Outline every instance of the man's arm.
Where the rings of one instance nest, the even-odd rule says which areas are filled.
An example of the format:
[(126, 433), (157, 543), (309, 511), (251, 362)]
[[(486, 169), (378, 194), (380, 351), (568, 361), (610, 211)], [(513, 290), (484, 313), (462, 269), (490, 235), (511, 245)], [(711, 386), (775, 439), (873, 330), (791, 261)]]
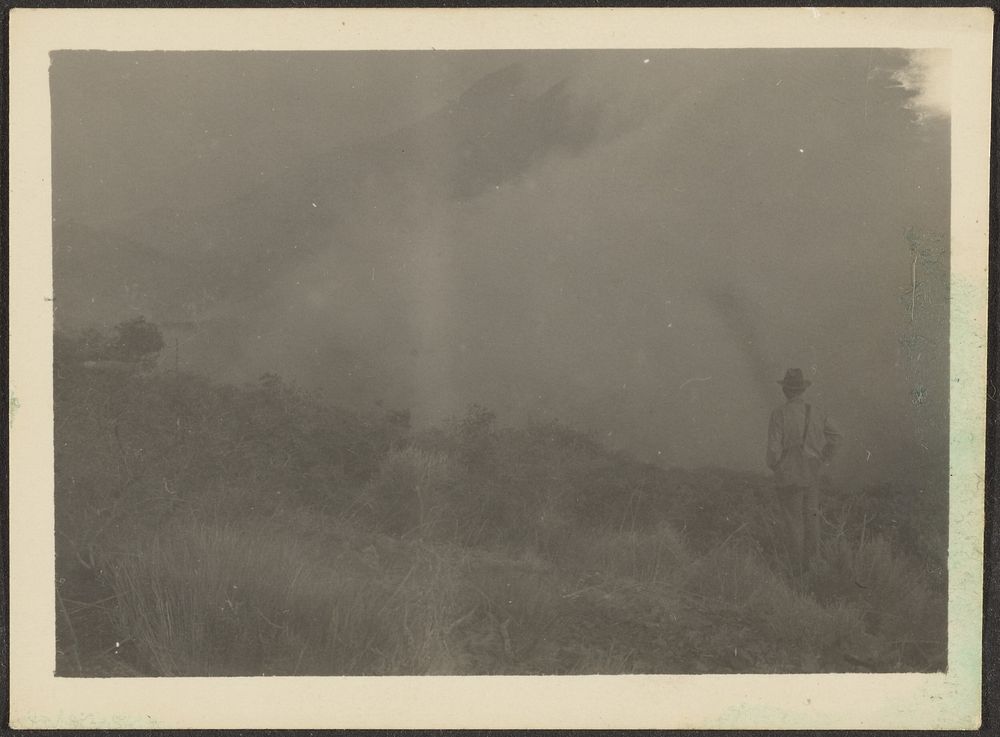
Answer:
[(826, 441), (823, 451), (823, 460), (827, 462), (831, 461), (835, 456), (839, 447), (843, 440), (843, 436), (836, 424), (827, 416), (824, 420), (824, 434)]
[(783, 454), (783, 423), (781, 414), (779, 410), (772, 411), (769, 423), (767, 448), (766, 455), (766, 461), (767, 467), (773, 471), (777, 466), (780, 461)]

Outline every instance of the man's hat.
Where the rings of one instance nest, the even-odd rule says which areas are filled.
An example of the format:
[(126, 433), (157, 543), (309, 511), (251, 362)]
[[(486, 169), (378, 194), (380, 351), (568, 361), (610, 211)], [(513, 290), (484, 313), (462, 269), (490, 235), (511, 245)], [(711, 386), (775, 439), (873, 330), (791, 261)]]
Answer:
[(804, 389), (811, 385), (811, 381), (804, 379), (803, 372), (800, 368), (791, 368), (786, 371), (784, 379), (776, 382), (784, 387), (792, 389)]

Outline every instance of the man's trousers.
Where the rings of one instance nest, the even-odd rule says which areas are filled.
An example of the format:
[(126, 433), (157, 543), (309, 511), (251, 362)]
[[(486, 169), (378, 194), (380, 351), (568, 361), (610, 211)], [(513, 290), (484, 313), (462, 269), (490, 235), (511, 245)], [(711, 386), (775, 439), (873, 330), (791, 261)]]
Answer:
[(792, 561), (794, 572), (803, 572), (808, 570), (812, 561), (818, 553), (820, 527), (819, 512), (819, 488), (814, 486), (786, 486), (777, 488), (777, 498), (783, 511), (787, 542)]

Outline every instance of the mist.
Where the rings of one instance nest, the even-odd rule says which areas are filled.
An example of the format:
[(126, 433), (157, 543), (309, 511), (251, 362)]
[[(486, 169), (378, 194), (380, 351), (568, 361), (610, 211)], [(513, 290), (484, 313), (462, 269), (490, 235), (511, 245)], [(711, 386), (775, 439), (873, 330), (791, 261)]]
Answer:
[(761, 470), (768, 411), (782, 399), (776, 382), (788, 367), (802, 367), (814, 384), (808, 396), (838, 420), (848, 440), (837, 471), (846, 479), (926, 478), (947, 474), (949, 147), (945, 58), (891, 49), (497, 52), (56, 52), (52, 57), (54, 272), (57, 328), (109, 326), (140, 313), (163, 327), (180, 366), (225, 381), (249, 381), (273, 371), (355, 409), (410, 408), (418, 425), (435, 424), (477, 402), (494, 410), (504, 424), (554, 417), (596, 434), (609, 444), (665, 465), (709, 465)]

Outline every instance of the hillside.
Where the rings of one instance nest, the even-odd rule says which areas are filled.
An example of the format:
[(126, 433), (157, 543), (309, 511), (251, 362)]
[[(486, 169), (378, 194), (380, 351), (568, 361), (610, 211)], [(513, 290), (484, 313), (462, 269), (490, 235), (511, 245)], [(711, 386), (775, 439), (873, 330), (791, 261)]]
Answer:
[(934, 508), (933, 496), (891, 486), (825, 490), (823, 565), (810, 580), (795, 580), (786, 570), (772, 489), (767, 478), (718, 469), (672, 470), (638, 461), (558, 422), (501, 428), (492, 412), (478, 405), (438, 429), (413, 432), (406, 411), (382, 410), (366, 416), (339, 409), (270, 375), (247, 387), (214, 384), (200, 376), (83, 365), (80, 344), (63, 340), (57, 354), (55, 393), (58, 673), (63, 676), (205, 675), (696, 673), (943, 670), (946, 665), (946, 507)]

